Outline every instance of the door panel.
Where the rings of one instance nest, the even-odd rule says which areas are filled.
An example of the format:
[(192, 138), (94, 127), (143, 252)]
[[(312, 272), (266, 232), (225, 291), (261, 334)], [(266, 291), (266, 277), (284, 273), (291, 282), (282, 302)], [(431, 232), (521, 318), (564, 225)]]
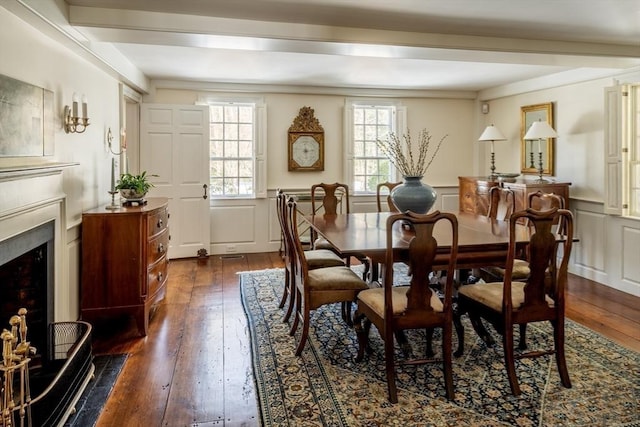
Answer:
[(170, 210), (171, 218), (169, 222), (171, 238), (168, 254), (170, 258), (196, 257), (200, 248), (209, 251), (210, 244), (209, 199), (204, 197), (209, 181), (209, 139), (208, 108), (204, 106), (191, 106), (156, 104), (143, 104), (141, 111), (141, 169), (152, 175), (152, 179), (155, 186), (150, 192), (149, 196), (161, 196), (170, 198)]

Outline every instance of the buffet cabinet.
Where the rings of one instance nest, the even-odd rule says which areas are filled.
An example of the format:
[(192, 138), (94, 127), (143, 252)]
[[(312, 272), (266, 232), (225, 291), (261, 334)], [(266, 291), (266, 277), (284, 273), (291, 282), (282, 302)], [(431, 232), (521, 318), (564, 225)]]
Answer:
[(143, 335), (147, 334), (149, 318), (157, 304), (164, 299), (166, 292), (169, 237), (168, 221), (169, 217), (167, 198), (148, 198), (145, 205), (130, 207), (119, 207), (115, 209), (107, 209), (105, 205), (82, 214), (82, 247), (81, 314), (83, 320), (89, 321), (106, 320), (125, 315), (134, 316), (139, 332)]
[(522, 210), (528, 208), (528, 195), (534, 192), (541, 191), (547, 193), (553, 193), (564, 197), (565, 201), (565, 207), (569, 209), (569, 186), (572, 184), (568, 182), (553, 182), (549, 181), (541, 182), (536, 179), (516, 179), (494, 180), (484, 177), (459, 177), (459, 211), (482, 215), (487, 215), (489, 206), (489, 191), (491, 187), (500, 186), (513, 190), (515, 195), (515, 210)]

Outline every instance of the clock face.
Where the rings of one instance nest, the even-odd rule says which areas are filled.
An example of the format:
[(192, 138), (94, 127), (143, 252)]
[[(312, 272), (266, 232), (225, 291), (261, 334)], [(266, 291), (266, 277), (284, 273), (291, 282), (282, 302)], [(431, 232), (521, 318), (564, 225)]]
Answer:
[(307, 135), (303, 135), (298, 137), (292, 145), (292, 159), (301, 167), (312, 167), (320, 158), (320, 144), (311, 136)]

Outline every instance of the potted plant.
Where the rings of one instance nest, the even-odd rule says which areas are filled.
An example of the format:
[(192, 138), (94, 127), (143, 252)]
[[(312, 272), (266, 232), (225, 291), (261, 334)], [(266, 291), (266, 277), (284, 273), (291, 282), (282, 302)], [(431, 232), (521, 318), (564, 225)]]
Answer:
[(145, 170), (141, 174), (135, 175), (128, 173), (122, 174), (115, 188), (120, 191), (121, 196), (128, 201), (140, 201), (154, 185), (149, 180)]

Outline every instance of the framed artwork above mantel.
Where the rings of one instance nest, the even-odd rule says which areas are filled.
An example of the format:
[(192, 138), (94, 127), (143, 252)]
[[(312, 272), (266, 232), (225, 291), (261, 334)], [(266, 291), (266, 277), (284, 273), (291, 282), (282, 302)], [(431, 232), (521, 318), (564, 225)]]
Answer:
[(2, 100), (2, 108), (0, 108), (0, 158), (37, 157), (52, 156), (54, 152), (54, 143), (53, 92), (0, 74), (0, 100)]
[(288, 171), (324, 171), (324, 130), (317, 118), (314, 117), (314, 110), (309, 107), (302, 107), (288, 131)]

